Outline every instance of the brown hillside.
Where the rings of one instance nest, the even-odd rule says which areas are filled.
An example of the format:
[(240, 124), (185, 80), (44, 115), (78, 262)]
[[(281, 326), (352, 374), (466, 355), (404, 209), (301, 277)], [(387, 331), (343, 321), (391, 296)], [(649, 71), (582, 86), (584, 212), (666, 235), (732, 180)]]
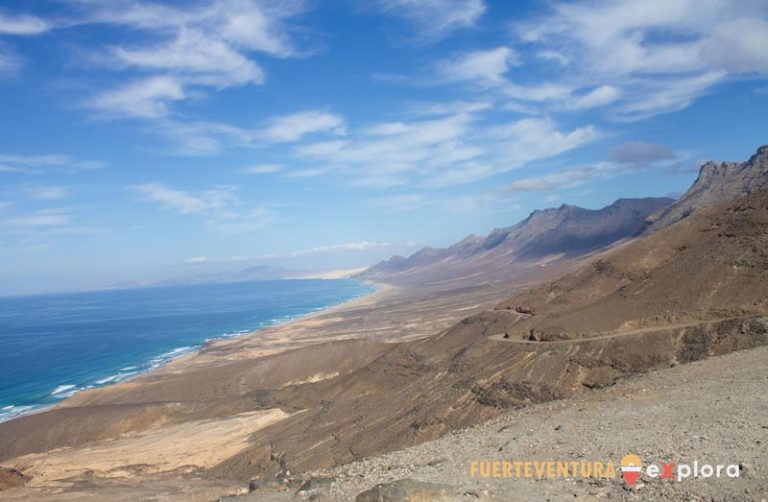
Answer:
[(527, 310), (532, 309), (534, 315), (517, 323), (514, 328), (515, 334), (538, 332), (551, 336), (592, 336), (596, 333), (704, 319), (716, 319), (768, 312), (768, 191), (762, 191), (733, 203), (713, 208), (645, 238), (631, 242), (585, 267), (520, 295), (502, 304), (499, 308)]

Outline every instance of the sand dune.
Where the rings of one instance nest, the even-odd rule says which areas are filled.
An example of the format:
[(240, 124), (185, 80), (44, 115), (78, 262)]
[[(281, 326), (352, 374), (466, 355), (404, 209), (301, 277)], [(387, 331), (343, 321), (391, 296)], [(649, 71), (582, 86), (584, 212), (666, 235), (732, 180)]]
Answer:
[(129, 477), (141, 474), (154, 474), (182, 469), (189, 472), (213, 466), (245, 449), (252, 434), (291, 415), (277, 409), (238, 414), (227, 419), (193, 421), (155, 428), (145, 432), (130, 434), (107, 441), (88, 446), (56, 449), (51, 451), (19, 457), (13, 461), (12, 466), (32, 476), (31, 486), (69, 478), (87, 473), (100, 477)]

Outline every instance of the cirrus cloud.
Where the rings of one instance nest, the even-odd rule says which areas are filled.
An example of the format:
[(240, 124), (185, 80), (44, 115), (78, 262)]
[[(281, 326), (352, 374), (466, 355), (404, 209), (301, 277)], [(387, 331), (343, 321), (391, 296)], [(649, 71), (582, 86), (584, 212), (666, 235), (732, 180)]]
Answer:
[(154, 42), (141, 44), (117, 43), (91, 55), (92, 61), (115, 71), (135, 70), (146, 74), (128, 84), (104, 91), (86, 104), (107, 114), (151, 118), (163, 117), (169, 114), (171, 104), (200, 94), (210, 89), (217, 90), (239, 86), (264, 84), (265, 72), (254, 58), (255, 53), (284, 59), (296, 55), (285, 22), (303, 10), (303, 2), (297, 0), (275, 3), (267, 3), (254, 0), (225, 0), (221, 2), (181, 7), (137, 1), (119, 0), (108, 5), (82, 0), (74, 4), (84, 8), (82, 23), (112, 26), (134, 32), (149, 34)]
[(431, 42), (442, 38), (456, 30), (474, 26), (487, 10), (484, 0), (379, 0), (378, 4), (383, 12), (403, 18), (410, 22), (416, 33), (415, 42)]
[(552, 4), (551, 13), (537, 19), (515, 23), (514, 34), (540, 55), (544, 54), (561, 64), (562, 79), (603, 90), (590, 98), (584, 96), (582, 106), (595, 99), (598, 106), (615, 101), (614, 117), (625, 120), (637, 120), (685, 108), (698, 98), (725, 81), (753, 74), (768, 76), (768, 54), (764, 49), (768, 41), (768, 6), (765, 2), (708, 0), (631, 0), (620, 2), (605, 0), (593, 0), (579, 3), (561, 2)]
[(162, 183), (153, 182), (140, 185), (129, 187), (146, 202), (154, 203), (162, 209), (176, 212), (182, 215), (196, 215), (209, 227), (222, 233), (231, 235), (249, 233), (262, 229), (274, 221), (275, 216), (273, 211), (264, 207), (255, 207), (245, 204), (238, 195), (240, 187), (234, 186), (219, 186), (197, 192), (191, 192), (170, 187)]

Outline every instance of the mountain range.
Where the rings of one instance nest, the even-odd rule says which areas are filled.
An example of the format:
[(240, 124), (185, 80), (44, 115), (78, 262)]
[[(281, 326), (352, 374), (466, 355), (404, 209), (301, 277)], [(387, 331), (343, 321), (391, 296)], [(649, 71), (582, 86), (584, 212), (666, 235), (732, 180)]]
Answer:
[[(418, 340), (377, 346), (375, 341), (366, 342), (366, 358), (329, 380), (280, 389), (265, 400), (309, 412), (288, 419), (255, 440), (247, 452), (217, 467), (217, 474), (274, 470), (273, 452), (279, 451), (285, 464), (304, 471), (418, 443), (446, 434), (449, 430), (482, 422), (511, 408), (568, 397), (586, 390), (606, 386), (626, 376), (768, 344), (768, 190), (759, 190), (754, 194), (707, 208), (664, 228), (611, 250), (561, 276), (504, 301), (492, 308), (466, 318), (447, 330)], [(279, 363), (287, 367), (312, 354), (314, 364), (326, 353), (314, 347), (286, 354)], [(327, 357), (336, 358), (348, 348), (336, 344)]]
[[(607, 386), (630, 375), (768, 344), (768, 190), (702, 211), (667, 228), (618, 247), (564, 275), (463, 320), (443, 332), (413, 341), (381, 344), (373, 339), (331, 343), (285, 353), (262, 363), (265, 368), (280, 368), (302, 384), (265, 388), (248, 395), (258, 395), (260, 406), (302, 411), (259, 434), (243, 452), (212, 469), (215, 476), (275, 473), (282, 469), (306, 471), (420, 443), (444, 435), (450, 430), (483, 422), (509, 409), (568, 397), (590, 389)], [(337, 368), (333, 377), (307, 384), (307, 358), (316, 366)], [(342, 370), (337, 361), (347, 361)]]
[(510, 277), (514, 272), (528, 269), (533, 265), (545, 266), (552, 263), (579, 256), (605, 247), (635, 234), (643, 229), (646, 220), (653, 214), (672, 203), (672, 198), (646, 198), (642, 199), (620, 199), (602, 209), (591, 210), (572, 205), (562, 205), (557, 208), (534, 211), (524, 220), (510, 227), (494, 229), (487, 237), (472, 235), (445, 249), (424, 248), (406, 258), (397, 256), (371, 267), (362, 274), (363, 278), (388, 282), (421, 284), (460, 279), (468, 281), (480, 281)]
[(557, 208), (533, 211), (527, 218), (512, 226), (493, 230), (487, 237), (472, 235), (449, 247), (441, 249), (426, 247), (408, 257), (396, 256), (372, 266), (358, 276), (365, 279), (398, 284), (419, 285), (462, 282), (474, 284), (499, 280), (520, 279), (539, 274), (541, 267), (552, 267), (556, 272), (574, 259), (609, 248), (634, 237), (650, 234), (673, 224), (705, 208), (754, 193), (768, 187), (768, 145), (762, 147), (746, 162), (708, 162), (702, 165), (697, 180), (678, 200), (667, 198), (621, 199), (596, 211), (565, 204)]

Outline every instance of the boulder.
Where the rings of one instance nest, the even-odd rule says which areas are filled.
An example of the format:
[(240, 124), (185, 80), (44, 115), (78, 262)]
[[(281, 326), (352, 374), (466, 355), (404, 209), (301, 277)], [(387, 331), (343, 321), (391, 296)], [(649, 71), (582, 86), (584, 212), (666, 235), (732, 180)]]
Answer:
[(416, 481), (411, 479), (404, 479), (393, 482), (387, 483), (377, 485), (370, 489), (357, 495), (356, 502), (444, 502), (456, 500), (453, 494), (453, 490), (451, 486), (432, 483)]

